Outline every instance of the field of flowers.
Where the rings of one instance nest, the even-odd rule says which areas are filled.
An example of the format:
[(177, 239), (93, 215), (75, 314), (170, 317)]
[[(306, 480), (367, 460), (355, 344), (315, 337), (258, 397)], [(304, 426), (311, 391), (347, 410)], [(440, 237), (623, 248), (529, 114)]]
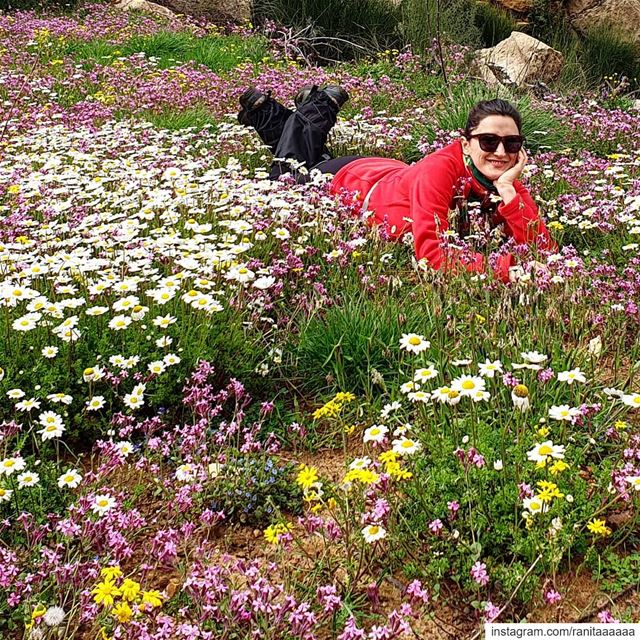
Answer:
[[(303, 185), (266, 180), (270, 159), (256, 135), (236, 122), (237, 97), (252, 83), (286, 101), (305, 83), (341, 83), (351, 94), (330, 142), (335, 152), (388, 155), (411, 161), (449, 142), (463, 123), (469, 106), (488, 91), (467, 76), (464, 50), (449, 51), (447, 87), (429, 58), (390, 50), (367, 62), (311, 69), (291, 59), (285, 40), (244, 29), (227, 31), (188, 20), (116, 13), (105, 4), (88, 4), (70, 15), (0, 14), (0, 506), (0, 638), (363, 640), (478, 637), (483, 620), (638, 621), (640, 549), (640, 113), (607, 86), (590, 95), (512, 96), (522, 109), (532, 153), (526, 179), (561, 250), (539, 256), (489, 234), (470, 205), (473, 235), (445, 241), (485, 252), (491, 261), (511, 250), (523, 266), (517, 281), (507, 286), (485, 275), (444, 275), (416, 265), (409, 245), (390, 242), (330, 194), (324, 177)], [(533, 259), (547, 264), (545, 273), (527, 268)]]

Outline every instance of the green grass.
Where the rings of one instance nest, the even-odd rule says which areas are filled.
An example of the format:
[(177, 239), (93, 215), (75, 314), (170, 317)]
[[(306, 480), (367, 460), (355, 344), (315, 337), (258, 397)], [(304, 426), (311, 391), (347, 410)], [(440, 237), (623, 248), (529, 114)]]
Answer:
[(479, 45), (481, 41), (480, 32), (475, 23), (476, 3), (472, 0), (451, 0), (447, 2), (435, 0), (404, 0), (401, 4), (402, 14), (402, 32), (405, 43), (410, 44), (415, 52), (420, 53), (430, 49), (434, 38), (440, 35), (443, 40), (471, 46)]
[(640, 47), (628, 40), (612, 26), (608, 27), (601, 25), (590, 30), (582, 41), (580, 49), (580, 60), (589, 80), (594, 84), (599, 84), (606, 76), (625, 76), (630, 80), (633, 87), (638, 88), (640, 80)]
[(196, 130), (200, 130), (209, 125), (217, 128), (218, 121), (212, 114), (203, 107), (198, 106), (193, 108), (182, 111), (175, 111), (171, 109), (167, 109), (159, 113), (151, 111), (141, 113), (138, 117), (152, 123), (157, 129), (178, 130), (192, 128)]
[(475, 12), (475, 25), (479, 30), (482, 44), (486, 47), (490, 47), (494, 46), (511, 35), (511, 32), (518, 29), (518, 25), (511, 15), (506, 11), (494, 5), (487, 1), (481, 1), (476, 3)]
[(323, 314), (314, 316), (301, 327), (296, 349), (296, 372), (305, 390), (317, 393), (326, 389), (343, 390), (372, 396), (375, 385), (371, 378), (376, 371), (384, 377), (395, 376), (399, 362), (397, 344), (403, 332), (420, 331), (429, 335), (434, 329), (435, 320), (429, 313), (424, 311), (414, 313), (415, 304), (410, 301), (391, 300), (377, 301), (349, 295), (342, 305), (333, 307)]
[(201, 38), (186, 33), (161, 32), (148, 36), (136, 36), (118, 46), (101, 40), (94, 40), (90, 42), (72, 41), (66, 44), (63, 54), (69, 55), (79, 61), (96, 62), (101, 63), (113, 57), (128, 56), (138, 53), (143, 53), (148, 57), (156, 57), (159, 68), (166, 68), (190, 61), (203, 65), (215, 71), (230, 71), (242, 63), (247, 62), (257, 63), (269, 57), (268, 41), (261, 36), (243, 37), (236, 35), (211, 35)]
[(254, 18), (258, 24), (267, 19), (289, 26), (302, 37), (298, 40), (311, 54), (322, 59), (334, 60), (356, 58), (375, 51), (401, 44), (397, 26), (402, 20), (397, 5), (389, 0), (256, 0), (254, 7)]

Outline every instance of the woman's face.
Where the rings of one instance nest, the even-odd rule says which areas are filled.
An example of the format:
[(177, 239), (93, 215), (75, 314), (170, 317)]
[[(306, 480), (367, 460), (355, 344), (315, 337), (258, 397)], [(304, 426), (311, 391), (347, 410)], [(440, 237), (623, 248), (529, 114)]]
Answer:
[[(486, 152), (481, 149), (477, 138), (466, 139), (462, 138), (463, 153), (471, 158), (476, 168), (491, 181), (495, 181), (510, 168), (516, 164), (518, 157), (518, 153), (506, 153), (502, 141), (494, 152)], [(481, 120), (477, 127), (471, 131), (472, 134), (491, 133), (499, 136), (520, 135), (515, 121), (509, 116), (497, 115), (490, 115)]]

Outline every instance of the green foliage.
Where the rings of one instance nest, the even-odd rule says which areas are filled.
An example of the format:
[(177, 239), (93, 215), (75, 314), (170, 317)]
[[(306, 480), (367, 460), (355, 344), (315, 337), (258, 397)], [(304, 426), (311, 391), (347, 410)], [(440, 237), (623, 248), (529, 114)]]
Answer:
[(626, 76), (635, 87), (639, 86), (640, 78), (640, 48), (620, 34), (614, 26), (599, 26), (588, 31), (580, 45), (580, 61), (590, 82), (595, 85), (599, 84), (603, 79), (613, 75)]
[(636, 552), (628, 554), (623, 554), (612, 549), (606, 549), (600, 554), (591, 553), (587, 560), (593, 571), (594, 577), (603, 590), (609, 593), (616, 594), (621, 592), (630, 587), (638, 587), (640, 583), (640, 553)]
[(510, 36), (513, 31), (518, 29), (518, 25), (511, 15), (503, 9), (494, 5), (488, 1), (478, 1), (475, 7), (475, 25), (479, 29), (480, 33), (481, 42), (484, 47), (491, 47)]
[(166, 68), (190, 61), (206, 66), (215, 71), (230, 71), (245, 61), (256, 63), (268, 56), (268, 41), (261, 36), (243, 37), (235, 35), (225, 35), (211, 34), (201, 38), (185, 32), (175, 32), (161, 31), (151, 35), (135, 36), (123, 43), (116, 45), (103, 40), (81, 41), (68, 41), (62, 53), (69, 55), (80, 61), (92, 61), (103, 63), (113, 57), (128, 56), (138, 53), (143, 53), (148, 57), (156, 57), (159, 68)]
[[(412, 330), (408, 327), (403, 327), (401, 318), (409, 311), (401, 302), (388, 300), (378, 303), (365, 299), (347, 298), (342, 305), (330, 308), (325, 314), (312, 317), (300, 330), (295, 351), (297, 357), (296, 370), (302, 384), (306, 390), (317, 392), (328, 387), (346, 391), (370, 394), (373, 386), (372, 377), (377, 372), (384, 378), (397, 368), (399, 351), (395, 348), (402, 333)], [(412, 325), (420, 326), (422, 331), (429, 333), (431, 327), (423, 316), (417, 315), (411, 318)]]
[(254, 20), (259, 23), (269, 19), (290, 27), (298, 35), (300, 43), (315, 51), (321, 60), (334, 60), (357, 57), (399, 44), (397, 25), (400, 20), (400, 14), (396, 5), (388, 0), (257, 0), (254, 4)]
[(401, 4), (402, 16), (402, 31), (405, 42), (411, 44), (414, 51), (420, 53), (431, 48), (434, 38), (439, 36), (444, 40), (470, 46), (474, 46), (480, 43), (480, 32), (475, 23), (476, 3), (472, 0), (451, 0), (446, 2), (442, 0), (403, 0)]
[(161, 112), (150, 111), (139, 114), (139, 117), (152, 123), (157, 129), (180, 130), (190, 128), (200, 130), (207, 126), (215, 127), (218, 121), (205, 107), (197, 106), (183, 111), (177, 111), (174, 109), (168, 109)]
[(206, 499), (212, 501), (212, 510), (224, 512), (227, 520), (248, 524), (259, 525), (269, 524), (283, 512), (290, 514), (297, 514), (301, 512), (302, 497), (301, 490), (293, 480), (294, 464), (283, 464), (271, 456), (261, 455), (256, 456), (241, 455), (228, 459), (208, 489)]
[(80, 0), (0, 0), (0, 11), (34, 10), (35, 9), (42, 11), (47, 9), (54, 10), (70, 11), (74, 9), (80, 4)]

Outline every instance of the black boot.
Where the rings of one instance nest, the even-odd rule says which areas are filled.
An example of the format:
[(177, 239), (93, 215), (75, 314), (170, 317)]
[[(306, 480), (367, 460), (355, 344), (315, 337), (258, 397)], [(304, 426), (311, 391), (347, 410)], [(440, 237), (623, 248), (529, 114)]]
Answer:
[(242, 95), (239, 100), (242, 108), (238, 114), (239, 123), (254, 128), (263, 142), (274, 154), (279, 141), (285, 124), (293, 112), (271, 97), (271, 92), (263, 93), (251, 86)]
[[(323, 159), (323, 153), (327, 151), (325, 146), (329, 132), (336, 122), (338, 113), (341, 107), (348, 99), (348, 94), (341, 87), (329, 87), (320, 90), (315, 86), (303, 88), (296, 98), (298, 109), (286, 122), (274, 154), (276, 158), (289, 159), (302, 164), (308, 171)], [(271, 179), (276, 179), (283, 173), (291, 171), (291, 167), (289, 163), (277, 160), (273, 163), (270, 174)]]

